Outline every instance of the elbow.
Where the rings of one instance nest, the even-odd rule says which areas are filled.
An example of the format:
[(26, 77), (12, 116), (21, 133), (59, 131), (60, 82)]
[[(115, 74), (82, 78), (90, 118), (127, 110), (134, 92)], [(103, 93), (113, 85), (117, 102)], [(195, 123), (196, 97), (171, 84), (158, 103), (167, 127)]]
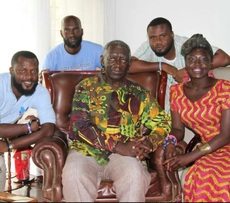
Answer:
[(45, 123), (47, 124), (43, 124), (42, 126), (43, 134), (42, 132), (43, 136), (44, 137), (52, 137), (54, 135), (55, 129), (56, 129), (55, 124), (51, 123)]
[(225, 58), (226, 59), (222, 61), (223, 65), (221, 65), (225, 67), (229, 65), (230, 65), (230, 56), (229, 56)]

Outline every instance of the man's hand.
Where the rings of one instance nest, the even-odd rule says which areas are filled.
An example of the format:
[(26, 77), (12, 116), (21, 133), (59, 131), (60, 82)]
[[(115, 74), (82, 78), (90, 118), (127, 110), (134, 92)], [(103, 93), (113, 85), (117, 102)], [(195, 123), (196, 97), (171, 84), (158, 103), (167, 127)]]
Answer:
[(146, 136), (141, 137), (143, 138), (129, 139), (131, 140), (125, 143), (118, 142), (117, 146), (116, 144), (115, 152), (122, 155), (127, 156), (135, 157), (140, 161), (141, 161), (149, 157), (149, 154), (152, 150), (152, 143), (148, 140)]
[(179, 70), (175, 67), (166, 63), (162, 63), (162, 69), (168, 74), (172, 75), (172, 76), (176, 82), (177, 81), (179, 83), (183, 82), (183, 80), (185, 73), (185, 68)]
[(136, 144), (132, 147), (136, 150), (136, 158), (140, 161), (145, 160), (143, 159), (149, 158), (149, 153), (152, 152), (152, 148), (153, 146), (149, 139), (145, 136), (141, 137), (143, 138), (139, 138), (135, 139)]
[(184, 68), (179, 70), (178, 70), (172, 75), (175, 81), (179, 82), (177, 83), (182, 83), (184, 79), (185, 73), (185, 69)]
[(175, 73), (179, 70), (177, 68), (171, 65), (164, 62), (162, 64), (162, 70), (163, 70), (168, 74), (172, 75), (177, 74)]
[(38, 118), (33, 115), (30, 115), (26, 117), (26, 120), (30, 120), (29, 121), (31, 124), (30, 123), (31, 131), (34, 132), (36, 131), (39, 130), (40, 126), (40, 122)]

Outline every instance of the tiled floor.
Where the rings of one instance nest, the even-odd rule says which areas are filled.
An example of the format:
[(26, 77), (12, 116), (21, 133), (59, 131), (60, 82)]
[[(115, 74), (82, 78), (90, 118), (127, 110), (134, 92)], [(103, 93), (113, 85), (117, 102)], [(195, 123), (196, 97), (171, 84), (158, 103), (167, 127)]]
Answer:
[[(42, 186), (39, 180), (35, 177), (31, 185), (24, 185), (13, 182), (15, 181), (15, 178), (13, 176), (11, 183), (11, 189), (12, 187), (11, 193), (14, 194), (30, 197), (36, 198), (39, 201), (37, 202), (41, 202), (43, 201), (42, 198), (41, 190)], [(6, 185), (5, 190), (8, 190), (9, 188), (9, 183), (7, 179), (6, 181)]]

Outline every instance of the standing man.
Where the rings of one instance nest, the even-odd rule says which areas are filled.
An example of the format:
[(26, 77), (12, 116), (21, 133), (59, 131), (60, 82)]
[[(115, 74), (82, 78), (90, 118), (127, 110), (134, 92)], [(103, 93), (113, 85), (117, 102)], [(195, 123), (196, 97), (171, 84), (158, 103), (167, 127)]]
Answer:
[(61, 22), (61, 28), (60, 33), (63, 39), (64, 43), (59, 44), (48, 53), (46, 57), (43, 65), (43, 69), (50, 69), (51, 71), (62, 70), (62, 71), (67, 70), (90, 70), (101, 69), (100, 58), (101, 53), (102, 55), (103, 48), (101, 45), (88, 41), (82, 40), (83, 33), (83, 29), (79, 18), (71, 15), (72, 16), (65, 16)]
[(64, 197), (66, 202), (94, 202), (98, 194), (98, 188), (99, 184), (102, 179), (110, 179), (114, 181), (113, 185), (116, 191), (116, 195), (119, 202), (144, 202), (146, 193), (149, 187), (151, 177), (144, 163), (150, 152), (154, 151), (163, 141), (170, 129), (171, 125), (171, 119), (166, 115), (164, 110), (158, 104), (156, 99), (152, 99), (149, 92), (139, 85), (130, 81), (126, 78), (128, 70), (131, 64), (131, 55), (129, 46), (125, 43), (121, 41), (116, 40), (110, 42), (105, 46), (101, 61), (102, 67), (101, 74), (84, 80), (77, 85), (75, 94), (73, 99), (70, 123), (70, 139), (72, 139), (68, 156), (63, 169), (62, 180)]
[[(169, 112), (169, 87), (173, 84), (177, 82), (182, 82), (184, 77), (185, 69), (185, 62), (184, 58), (181, 54), (181, 48), (183, 44), (188, 38), (179, 36), (174, 34), (171, 23), (167, 19), (159, 17), (152, 20), (147, 27), (148, 40), (141, 45), (133, 55), (133, 60), (132, 65), (130, 68), (130, 72), (156, 71), (160, 71), (163, 70), (168, 73), (168, 77), (165, 104), (166, 111)], [(230, 56), (222, 50), (218, 48), (213, 46), (212, 48), (214, 53), (213, 64), (213, 68), (217, 68), (222, 66), (226, 66), (230, 64)]]
[[(14, 149), (25, 147), (35, 143), (46, 136), (52, 136), (54, 133), (56, 120), (54, 111), (52, 107), (48, 90), (38, 82), (39, 61), (34, 53), (27, 51), (19, 51), (13, 55), (11, 62), (10, 73), (6, 73), (0, 74), (0, 146), (0, 190), (3, 192), (6, 178), (6, 168), (4, 160), (4, 152), (11, 151)], [(37, 117), (30, 115), (26, 118), (26, 124), (17, 124), (17, 122), (23, 115), (23, 113), (28, 109), (34, 109), (37, 113)]]

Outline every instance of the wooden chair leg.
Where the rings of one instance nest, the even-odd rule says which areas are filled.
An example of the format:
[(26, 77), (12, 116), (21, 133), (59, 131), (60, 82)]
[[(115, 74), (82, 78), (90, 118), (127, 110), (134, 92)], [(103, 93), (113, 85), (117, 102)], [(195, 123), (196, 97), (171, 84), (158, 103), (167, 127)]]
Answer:
[(12, 190), (11, 179), (11, 152), (8, 152), (8, 190), (10, 194)]

